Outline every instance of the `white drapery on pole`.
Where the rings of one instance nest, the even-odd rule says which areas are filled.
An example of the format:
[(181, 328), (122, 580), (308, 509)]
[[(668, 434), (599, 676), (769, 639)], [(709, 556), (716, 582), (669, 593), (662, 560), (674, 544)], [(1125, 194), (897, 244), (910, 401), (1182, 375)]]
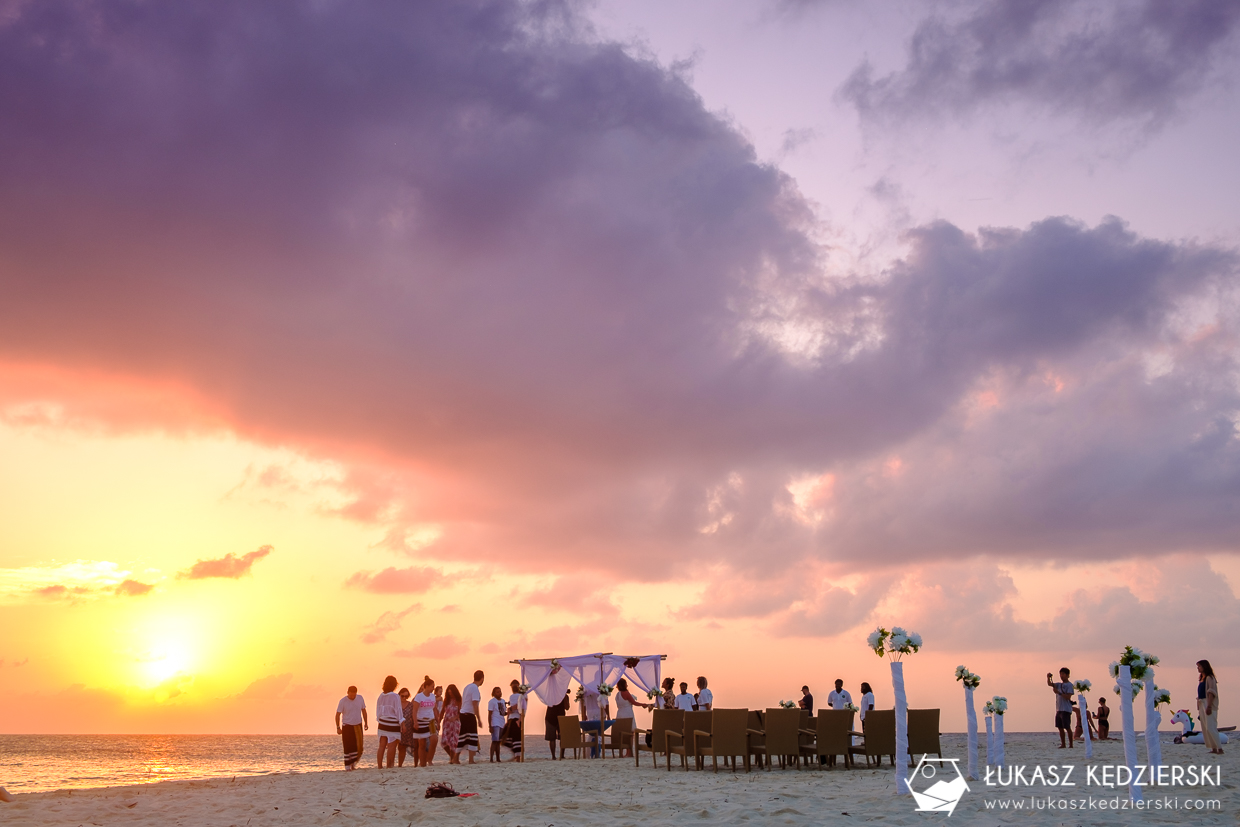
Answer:
[(1161, 722), (1161, 715), (1157, 710), (1154, 681), (1154, 668), (1147, 666), (1144, 678), (1145, 712), (1145, 734), (1147, 758), (1147, 763), (1151, 768), (1149, 778), (1156, 778), (1157, 768), (1162, 764), (1161, 757), (1161, 747), (1158, 732), (1158, 728)]
[(1140, 785), (1136, 783), (1137, 750), (1134, 721), (1131, 671), (1129, 665), (1119, 665), (1117, 683), (1120, 693), (1125, 762), (1131, 775), (1131, 782), (1129, 786), (1130, 799), (1134, 801), (1143, 801), (1143, 793)]
[(1092, 758), (1093, 754), (1092, 747), (1092, 740), (1090, 734), (1090, 725), (1089, 712), (1085, 694), (1083, 693), (1078, 693), (1078, 703), (1083, 725), (1083, 739), (1085, 743), (1085, 758)]
[(897, 794), (909, 794), (910, 790), (907, 783), (908, 762), (907, 719), (907, 700), (902, 669), (903, 663), (899, 661), (891, 661), (893, 687), (895, 698), (896, 754), (895, 761)]
[(985, 718), (987, 741), (987, 764), (992, 765), (995, 763), (994, 758), (994, 741), (992, 725), (992, 715), (986, 715)]
[(995, 764), (1001, 767), (1005, 767), (1004, 722), (1004, 714), (997, 713), (994, 717), (995, 727), (994, 742), (995, 740)]
[(972, 686), (965, 685), (965, 699), (967, 723), (968, 771), (969, 779), (977, 779), (978, 751), (978, 741), (977, 720)]
[[(559, 669), (553, 668), (552, 659), (520, 659), (516, 661), (522, 671), (522, 683), (527, 684), (540, 701), (549, 706), (558, 705), (573, 680), (595, 694), (601, 682), (612, 686), (621, 677), (627, 677), (645, 692), (657, 688), (661, 682), (661, 664), (666, 655), (629, 656), (598, 652), (590, 654), (557, 658)], [(626, 666), (626, 662), (637, 662), (632, 666)]]

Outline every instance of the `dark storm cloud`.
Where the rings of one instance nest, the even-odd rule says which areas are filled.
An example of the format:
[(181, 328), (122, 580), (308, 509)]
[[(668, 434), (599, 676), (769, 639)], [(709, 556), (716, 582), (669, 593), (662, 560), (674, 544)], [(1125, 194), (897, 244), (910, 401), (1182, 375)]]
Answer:
[(1240, 5), (1216, 0), (1145, 0), (1139, 3), (1111, 4), (1063, 0), (989, 1), (975, 5), (956, 20), (936, 13), (919, 25), (910, 42), (906, 67), (880, 77), (868, 62), (857, 68), (840, 91), (868, 120), (885, 121), (967, 114), (982, 107), (1024, 101), (1095, 124), (1119, 120), (1160, 124), (1200, 87), (1234, 39), (1240, 19)]

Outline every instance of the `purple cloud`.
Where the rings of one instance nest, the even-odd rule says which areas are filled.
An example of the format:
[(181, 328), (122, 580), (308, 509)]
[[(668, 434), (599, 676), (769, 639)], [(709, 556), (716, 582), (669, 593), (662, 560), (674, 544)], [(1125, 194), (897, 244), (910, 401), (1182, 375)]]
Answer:
[(882, 122), (970, 113), (980, 108), (1024, 100), (1051, 111), (1098, 123), (1129, 121), (1160, 125), (1199, 89), (1233, 40), (1240, 21), (1240, 6), (1211, 0), (1153, 1), (1111, 6), (1065, 0), (1039, 0), (1017, 3), (989, 0), (969, 8), (961, 19), (950, 20), (937, 14), (920, 23), (909, 44), (907, 66), (880, 78), (868, 61), (851, 74), (840, 94), (855, 105), (865, 119)]
[[(1235, 547), (1237, 478), (1234, 250), (1140, 237), (1115, 219), (1090, 227), (1062, 218), (971, 234), (941, 222), (912, 231), (907, 254), (874, 279), (829, 272), (811, 208), (788, 177), (769, 165), (674, 72), (592, 36), (580, 18), (556, 5), (478, 1), (299, 6), (217, 2), (135, 5), (24, 4), (0, 25), (0, 97), (11, 108), (0, 129), (0, 291), (0, 364), (30, 361), (188, 387), (242, 437), (340, 460), (356, 497), (341, 516), (382, 526), (387, 548), (417, 552), (420, 526), (437, 525), (436, 555), (568, 576), (604, 568), (654, 580), (720, 562), (743, 577), (769, 560), (819, 559), (841, 566), (1001, 552), (1050, 559)], [(383, 593), (416, 592), (432, 570), (414, 568), (355, 574), (349, 585)], [(240, 576), (260, 552), (198, 563), (187, 576)], [(736, 614), (762, 610), (761, 595), (721, 593)], [(871, 599), (846, 590), (805, 615)], [(401, 620), (388, 612), (363, 639), (382, 640)], [(1173, 34), (1184, 47), (1210, 53), (1210, 35)], [(1194, 4), (1176, 26), (1196, 32)]]
[(238, 558), (230, 553), (221, 558), (197, 561), (189, 570), (178, 574), (179, 578), (192, 580), (214, 578), (237, 579), (251, 573), (251, 569), (256, 562), (268, 556), (274, 550), (272, 545), (264, 545)]

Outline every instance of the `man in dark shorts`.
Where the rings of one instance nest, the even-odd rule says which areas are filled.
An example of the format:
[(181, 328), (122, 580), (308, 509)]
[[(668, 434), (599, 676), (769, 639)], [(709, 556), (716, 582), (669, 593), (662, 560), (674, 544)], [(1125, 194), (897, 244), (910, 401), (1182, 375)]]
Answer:
[(1065, 667), (1059, 670), (1060, 682), (1055, 682), (1051, 673), (1047, 673), (1047, 683), (1052, 689), (1056, 697), (1056, 703), (1055, 726), (1059, 733), (1061, 741), (1060, 748), (1073, 748), (1072, 698), (1074, 689), (1070, 679), (1070, 670)]

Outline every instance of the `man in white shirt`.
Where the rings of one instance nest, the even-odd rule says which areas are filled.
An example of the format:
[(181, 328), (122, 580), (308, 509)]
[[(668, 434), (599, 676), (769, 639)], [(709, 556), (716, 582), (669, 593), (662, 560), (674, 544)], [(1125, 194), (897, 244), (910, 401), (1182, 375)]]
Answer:
[(460, 730), (458, 747), (468, 752), (469, 756), (468, 764), (474, 764), (479, 747), (479, 736), (481, 696), (480, 686), (486, 680), (483, 670), (479, 670), (474, 673), (474, 682), (466, 685), (462, 693), (462, 705), (460, 715)]
[(345, 768), (350, 771), (354, 769), (360, 757), (363, 747), (363, 731), (368, 728), (367, 712), (364, 699), (358, 693), (356, 686), (349, 686), (346, 695), (338, 703), (335, 719), (337, 733), (342, 736)]
[(694, 699), (692, 694), (688, 693), (688, 686), (687, 682), (680, 682), (680, 692), (675, 699), (675, 708), (685, 711), (694, 711)]
[(707, 687), (707, 679), (700, 675), (697, 679), (697, 685), (699, 690), (697, 700), (697, 709), (700, 711), (710, 711), (713, 706), (713, 693)]
[(843, 688), (844, 682), (840, 679), (835, 680), (835, 690), (830, 693), (828, 697), (828, 706), (832, 709), (843, 709), (852, 702), (851, 694)]

